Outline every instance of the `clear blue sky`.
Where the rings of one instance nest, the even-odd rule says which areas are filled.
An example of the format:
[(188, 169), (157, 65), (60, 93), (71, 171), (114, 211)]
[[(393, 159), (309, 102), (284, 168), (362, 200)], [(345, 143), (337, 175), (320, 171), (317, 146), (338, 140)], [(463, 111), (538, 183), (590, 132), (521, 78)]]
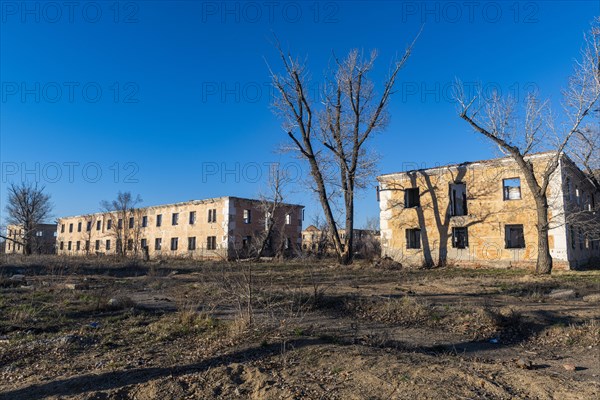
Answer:
[[(20, 180), (23, 173), (30, 179), (39, 178), (53, 198), (55, 217), (97, 211), (101, 200), (113, 198), (119, 190), (142, 195), (144, 206), (227, 195), (256, 197), (265, 179), (269, 162), (295, 163), (299, 162), (274, 150), (288, 141), (271, 109), (267, 61), (277, 70), (280, 66), (270, 38), (274, 32), (286, 48), (307, 59), (317, 83), (334, 52), (340, 56), (353, 48), (379, 50), (375, 79), (383, 79), (395, 54), (400, 54), (425, 21), (423, 32), (405, 69), (400, 73), (397, 91), (390, 103), (391, 121), (387, 129), (373, 140), (372, 147), (381, 154), (380, 173), (390, 173), (415, 165), (428, 166), (494, 157), (494, 149), (474, 134), (458, 117), (448, 89), (456, 77), (468, 83), (475, 81), (521, 98), (533, 84), (556, 103), (582, 44), (582, 34), (600, 11), (600, 1), (459, 2), (372, 1), (278, 2), (111, 1), (41, 2), (1, 1), (0, 48), (0, 80), (3, 84), (0, 108), (1, 213), (3, 218), (7, 183)], [(357, 208), (357, 225), (362, 225), (368, 217), (379, 216), (374, 188), (360, 195)], [(315, 200), (300, 184), (291, 187), (290, 201), (307, 205), (305, 227), (320, 209)]]

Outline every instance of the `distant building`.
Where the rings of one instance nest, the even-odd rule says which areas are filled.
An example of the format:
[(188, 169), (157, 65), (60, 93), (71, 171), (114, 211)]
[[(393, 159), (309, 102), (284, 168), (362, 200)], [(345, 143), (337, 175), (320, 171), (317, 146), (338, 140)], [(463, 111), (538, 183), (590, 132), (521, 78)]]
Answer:
[[(30, 234), (31, 246), (31, 250), (32, 254), (54, 254), (56, 246), (57, 224), (39, 224), (34, 228)], [(22, 225), (8, 225), (6, 232), (7, 239), (5, 242), (5, 253), (10, 254), (25, 254), (25, 231)]]
[[(209, 199), (138, 208), (125, 215), (115, 212), (107, 212), (60, 218), (58, 222), (57, 254), (70, 255), (103, 254), (126, 254), (143, 255), (146, 251), (149, 257), (166, 257), (171, 256), (197, 258), (228, 259), (249, 255), (256, 250), (256, 243), (265, 235), (266, 219), (265, 203), (257, 200), (234, 197), (221, 197)], [(270, 251), (281, 248), (293, 251), (300, 248), (303, 213), (303, 205), (284, 204), (276, 209), (274, 218), (278, 223), (277, 233), (268, 245)]]
[[(382, 254), (409, 265), (443, 264), (447, 262), (463, 265), (533, 266), (537, 257), (536, 205), (524, 177), (511, 157), (381, 175), (379, 176), (380, 218)], [(600, 242), (591, 232), (598, 232), (600, 214), (598, 205), (599, 195), (581, 170), (567, 157), (563, 155), (547, 189), (550, 225), (549, 236), (550, 251), (556, 268), (578, 268), (600, 258)], [(538, 177), (553, 153), (539, 153), (528, 157)], [(587, 225), (579, 224), (584, 219)]]
[[(322, 230), (313, 225), (309, 225), (306, 229), (302, 231), (302, 248), (304, 252), (319, 254), (330, 253), (334, 253), (333, 241), (330, 233), (328, 229)], [(379, 232), (366, 229), (354, 229), (354, 248), (355, 252), (361, 252), (364, 248), (379, 242)], [(345, 229), (338, 229), (338, 232), (343, 243), (346, 237), (346, 233)]]

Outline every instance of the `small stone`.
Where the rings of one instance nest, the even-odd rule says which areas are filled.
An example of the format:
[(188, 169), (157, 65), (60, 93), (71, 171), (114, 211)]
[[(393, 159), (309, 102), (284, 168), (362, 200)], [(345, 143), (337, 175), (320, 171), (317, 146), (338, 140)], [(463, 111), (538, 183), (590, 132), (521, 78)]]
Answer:
[(571, 299), (576, 297), (576, 294), (575, 290), (571, 289), (557, 289), (550, 292), (547, 297), (554, 299)]
[(59, 340), (61, 344), (65, 345), (76, 342), (78, 340), (78, 336), (77, 335), (73, 335), (69, 334), (71, 335), (66, 335), (60, 338)]
[(10, 280), (13, 281), (25, 282), (25, 276), (21, 274), (15, 274), (11, 276)]
[(135, 305), (133, 301), (128, 297), (123, 296), (121, 297), (117, 297), (109, 299), (107, 303), (108, 307), (115, 310), (118, 310), (127, 308), (132, 307)]
[(80, 290), (87, 289), (87, 285), (78, 283), (67, 283), (62, 286), (66, 289), (71, 290)]
[(572, 364), (564, 364), (563, 367), (565, 370), (570, 371), (576, 371), (576, 366)]
[(515, 362), (517, 366), (518, 367), (522, 369), (531, 369), (532, 367), (532, 362), (524, 358), (520, 358), (515, 361)]

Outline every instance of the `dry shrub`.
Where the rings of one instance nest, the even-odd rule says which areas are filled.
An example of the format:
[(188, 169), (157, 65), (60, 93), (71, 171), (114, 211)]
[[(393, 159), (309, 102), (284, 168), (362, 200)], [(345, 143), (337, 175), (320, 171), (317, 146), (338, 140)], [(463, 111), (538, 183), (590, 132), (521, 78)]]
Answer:
[(399, 324), (404, 325), (425, 324), (432, 317), (432, 309), (426, 302), (410, 297), (406, 296), (401, 298), (395, 298), (368, 300), (362, 300), (348, 299), (345, 303), (345, 309), (359, 318), (372, 320), (380, 322)]
[(455, 310), (451, 313), (453, 318), (448, 318), (448, 322), (453, 326), (456, 331), (470, 336), (474, 340), (480, 340), (489, 338), (493, 336), (501, 337), (504, 342), (515, 340), (519, 338), (522, 332), (522, 319), (520, 314), (509, 308), (505, 309), (494, 309), (487, 307), (473, 307)]
[(219, 325), (219, 321), (207, 314), (193, 311), (179, 311), (172, 314), (168, 314), (163, 316), (157, 321), (147, 326), (148, 331), (156, 335), (158, 340), (171, 340), (176, 338), (193, 334), (201, 334), (214, 331)]
[(600, 321), (596, 319), (592, 319), (578, 324), (562, 325), (560, 324), (551, 326), (543, 330), (531, 340), (536, 344), (546, 346), (571, 346), (596, 347), (600, 346)]
[(389, 257), (381, 257), (383, 258), (376, 259), (372, 264), (373, 268), (377, 269), (388, 270), (401, 270), (403, 266), (402, 265), (402, 264), (396, 261)]

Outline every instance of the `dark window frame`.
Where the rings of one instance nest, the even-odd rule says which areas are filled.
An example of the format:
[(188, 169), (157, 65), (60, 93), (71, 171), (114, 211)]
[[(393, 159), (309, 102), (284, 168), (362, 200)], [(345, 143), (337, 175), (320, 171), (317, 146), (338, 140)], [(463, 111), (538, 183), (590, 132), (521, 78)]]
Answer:
[[(505, 224), (505, 249), (522, 249), (526, 248), (525, 240), (524, 235), (524, 226), (521, 224)], [(511, 239), (512, 235), (511, 234), (512, 230), (520, 231), (520, 235), (516, 237), (517, 242), (513, 243)]]
[[(468, 227), (452, 227), (452, 247), (459, 249), (464, 249), (469, 247)], [(465, 235), (461, 235), (462, 232)]]
[(411, 229), (406, 229), (405, 233), (406, 235), (406, 248), (409, 249), (421, 249), (421, 229), (419, 228), (409, 228)]
[(420, 207), (420, 188), (416, 187), (418, 188), (408, 188), (404, 190), (404, 208), (416, 208)]

